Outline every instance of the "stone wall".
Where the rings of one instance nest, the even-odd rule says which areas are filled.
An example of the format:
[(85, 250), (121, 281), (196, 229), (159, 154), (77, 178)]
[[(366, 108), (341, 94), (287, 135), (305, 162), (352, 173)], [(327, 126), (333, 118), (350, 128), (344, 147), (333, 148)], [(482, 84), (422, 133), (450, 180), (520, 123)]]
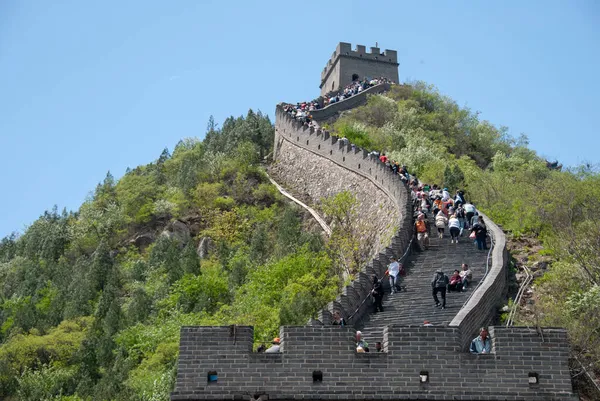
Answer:
[(484, 213), (479, 212), (484, 219), (490, 236), (493, 242), (493, 247), (488, 267), (488, 272), (485, 280), (481, 283), (468, 301), (452, 320), (449, 326), (458, 328), (461, 334), (460, 341), (461, 347), (464, 349), (468, 348), (472, 333), (476, 333), (479, 327), (486, 326), (489, 322), (496, 314), (497, 308), (503, 303), (504, 299), (508, 270), (508, 263), (510, 259), (506, 246), (506, 239), (502, 230), (490, 219)]
[(340, 42), (321, 74), (321, 95), (337, 90), (351, 83), (353, 74), (358, 75), (359, 79), (379, 77), (386, 77), (397, 83), (399, 82), (397, 55), (396, 51), (387, 49), (382, 53), (378, 47), (371, 47), (370, 52), (366, 52), (365, 46), (357, 45), (355, 50), (352, 50), (352, 45), (348, 43)]
[(377, 158), (366, 151), (329, 135), (325, 130), (311, 128), (295, 120), (286, 113), (280, 105), (276, 110), (276, 124), (274, 160), (271, 170), (286, 187), (299, 194), (308, 196), (315, 204), (324, 196), (333, 195), (345, 189), (350, 190), (357, 195), (361, 204), (359, 219), (367, 226), (372, 225), (376, 231), (370, 234), (374, 245), (374, 258), (364, 268), (353, 283), (345, 288), (340, 296), (319, 313), (318, 321), (327, 323), (331, 322), (331, 312), (336, 308), (346, 317), (353, 315), (352, 324), (358, 324), (368, 312), (368, 305), (360, 305), (370, 291), (372, 286), (369, 277), (372, 273), (382, 277), (392, 256), (399, 257), (405, 253), (413, 236), (413, 214), (408, 187)]
[(310, 112), (314, 120), (320, 123), (324, 121), (328, 121), (338, 116), (343, 111), (351, 109), (366, 104), (368, 96), (369, 95), (382, 93), (388, 91), (391, 85), (387, 83), (383, 83), (369, 88), (347, 99), (327, 106), (321, 109), (312, 111)]
[[(542, 335), (529, 328), (490, 327), (493, 342), (492, 353), (485, 355), (474, 355), (460, 351), (458, 329), (449, 327), (404, 327), (390, 326), (384, 332), (383, 353), (355, 353), (354, 332), (350, 328), (335, 326), (301, 327), (281, 327), (281, 354), (252, 353), (253, 331), (252, 327), (227, 327), (182, 327), (181, 332), (180, 353), (176, 387), (171, 396), (171, 400), (252, 400), (260, 397), (264, 400), (300, 400), (304, 399), (339, 400), (515, 400), (531, 401), (574, 400), (567, 361), (569, 350), (565, 331), (561, 329), (544, 329)], [(426, 376), (426, 382), (421, 382), (421, 375)], [(536, 378), (537, 383), (530, 383), (530, 378)], [(210, 374), (215, 381), (207, 381)]]

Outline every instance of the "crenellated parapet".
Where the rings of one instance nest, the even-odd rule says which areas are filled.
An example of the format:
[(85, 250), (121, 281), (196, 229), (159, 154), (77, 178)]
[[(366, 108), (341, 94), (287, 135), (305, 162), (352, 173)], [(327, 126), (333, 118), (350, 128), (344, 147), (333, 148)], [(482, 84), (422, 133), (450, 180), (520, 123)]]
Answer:
[(414, 327), (388, 326), (384, 331), (382, 352), (356, 353), (353, 329), (337, 326), (287, 326), (280, 329), (281, 353), (252, 353), (253, 328), (244, 326), (224, 327), (182, 327), (176, 388), (171, 396), (171, 400), (252, 400), (260, 397), (264, 400), (299, 400), (308, 399), (331, 400), (507, 400), (524, 401), (577, 400), (572, 391), (567, 360), (569, 352), (566, 332), (562, 329), (547, 328), (541, 333), (529, 328), (489, 327), (493, 341), (491, 354), (474, 355), (460, 351), (458, 329), (449, 327)]
[[(554, 328), (489, 327), (493, 351), (483, 355), (471, 355), (467, 349), (479, 326), (488, 325), (504, 295), (509, 258), (503, 231), (484, 215), (493, 246), (486, 268), (486, 275), (451, 322), (439, 327), (407, 326), (390, 325), (383, 329), (382, 352), (356, 353), (354, 326), (360, 326), (372, 308), (364, 301), (373, 287), (369, 275), (383, 276), (392, 256), (398, 257), (410, 251), (413, 234), (413, 212), (410, 189), (372, 153), (333, 135), (328, 131), (296, 120), (278, 104), (276, 108), (275, 141), (272, 168), (286, 186), (318, 203), (323, 197), (334, 195), (342, 190), (351, 190), (362, 204), (358, 219), (375, 222), (373, 235), (363, 239), (374, 243), (373, 257), (335, 299), (304, 326), (280, 327), (281, 353), (253, 353), (254, 328), (245, 326), (209, 327), (182, 327), (176, 385), (171, 400), (351, 400), (452, 400), (575, 401), (568, 364), (569, 344), (565, 329)], [(348, 74), (395, 73), (397, 82), (397, 59), (395, 51), (372, 48), (368, 53), (363, 45), (352, 50), (350, 44), (340, 43), (322, 74), (321, 93), (350, 79)], [(389, 89), (389, 83), (369, 88), (361, 93), (312, 113), (314, 121), (321, 122), (336, 118), (341, 112), (364, 104), (369, 93), (380, 93)], [(349, 324), (343, 327), (331, 325), (333, 310), (339, 310)]]
[(396, 83), (399, 82), (397, 51), (387, 49), (383, 52), (377, 47), (371, 47), (368, 52), (365, 46), (358, 44), (354, 50), (350, 43), (340, 42), (337, 46), (331, 57), (328, 61), (321, 74), (321, 81), (320, 86), (322, 95), (342, 88), (356, 79), (361, 80), (365, 78), (385, 77)]
[(342, 57), (354, 58), (360, 60), (365, 60), (392, 64), (398, 67), (397, 51), (387, 49), (383, 52), (377, 47), (370, 47), (370, 51), (366, 51), (366, 46), (362, 45), (356, 45), (356, 47), (353, 51), (351, 43), (340, 42), (325, 66), (321, 74), (321, 81), (325, 80), (327, 76), (331, 71), (339, 58)]
[(477, 332), (478, 328), (485, 325), (496, 315), (496, 311), (501, 307), (505, 299), (506, 287), (510, 257), (506, 245), (506, 238), (504, 232), (490, 219), (484, 213), (479, 212), (484, 219), (486, 223), (487, 230), (492, 242), (492, 250), (489, 256), (486, 268), (487, 272), (485, 278), (477, 288), (469, 299), (453, 319), (450, 323), (450, 327), (457, 327), (461, 333), (460, 342), (462, 349), (467, 349), (473, 333)]
[[(382, 278), (392, 257), (399, 258), (407, 252), (413, 235), (413, 211), (410, 190), (406, 184), (372, 153), (352, 144), (347, 140), (332, 136), (328, 130), (312, 127), (295, 119), (285, 112), (282, 106), (278, 105), (276, 109), (276, 129), (274, 153), (274, 162), (276, 167), (279, 163), (293, 163), (292, 170), (287, 170), (287, 182), (292, 186), (292, 175), (296, 172), (300, 175), (310, 174), (309, 180), (319, 182), (318, 191), (337, 185), (343, 188), (350, 189), (351, 184), (342, 184), (351, 176), (358, 176), (371, 185), (370, 192), (366, 198), (365, 203), (386, 197), (394, 210), (385, 210), (381, 218), (391, 226), (391, 238), (383, 239), (372, 260), (364, 266), (361, 272), (352, 283), (343, 289), (342, 293), (323, 310), (318, 313), (317, 320), (312, 324), (330, 324), (334, 310), (338, 310), (346, 318), (351, 317), (350, 324), (358, 324), (370, 310), (370, 303), (362, 303), (372, 288), (370, 277), (373, 273)], [(332, 163), (323, 168), (329, 171), (313, 170), (303, 172), (306, 167), (315, 164), (315, 156)], [(291, 152), (297, 155), (293, 161), (282, 162)], [(312, 197), (318, 201), (320, 195), (313, 193)], [(329, 179), (330, 183), (319, 181)], [(364, 220), (372, 217), (363, 216)]]

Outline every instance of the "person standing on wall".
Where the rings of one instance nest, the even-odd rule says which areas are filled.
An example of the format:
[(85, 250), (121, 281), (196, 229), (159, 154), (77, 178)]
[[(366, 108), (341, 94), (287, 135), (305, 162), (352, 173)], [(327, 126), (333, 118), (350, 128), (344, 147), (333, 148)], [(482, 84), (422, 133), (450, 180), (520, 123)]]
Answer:
[(487, 243), (487, 228), (483, 219), (480, 215), (478, 219), (472, 227), (472, 233), (475, 233), (475, 238), (478, 250), (488, 250)]
[(391, 261), (386, 272), (388, 274), (391, 291), (391, 294), (393, 294), (398, 291), (399, 291), (399, 287), (397, 281), (400, 271), (400, 265), (397, 261), (395, 257), (390, 258)]
[(378, 279), (376, 275), (373, 275), (372, 278), (373, 287), (371, 291), (371, 295), (373, 296), (375, 309), (375, 314), (379, 311), (383, 312), (382, 300), (384, 295), (383, 288), (382, 283), (381, 285), (381, 280)]
[(430, 228), (429, 223), (425, 218), (425, 214), (421, 213), (420, 212), (415, 223), (415, 232), (419, 246), (420, 250), (423, 251), (428, 249), (430, 244), (429, 237)]
[[(431, 282), (433, 298), (435, 302), (435, 306), (438, 308), (441, 304), (441, 309), (445, 309), (446, 305), (446, 289), (449, 282), (448, 276), (441, 270), (435, 273)], [(439, 300), (437, 296), (438, 292), (441, 294), (442, 299), (442, 303), (440, 304)]]

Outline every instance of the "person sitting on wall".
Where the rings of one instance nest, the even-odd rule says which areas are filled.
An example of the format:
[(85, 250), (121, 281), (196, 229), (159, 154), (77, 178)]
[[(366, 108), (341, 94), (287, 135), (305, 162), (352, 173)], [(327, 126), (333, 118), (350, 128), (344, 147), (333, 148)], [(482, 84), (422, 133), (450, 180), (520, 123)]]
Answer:
[(333, 315), (333, 320), (332, 325), (336, 325), (345, 326), (346, 324), (345, 319), (342, 317), (341, 316), (340, 312), (336, 310)]
[(361, 331), (357, 331), (356, 334), (356, 351), (361, 353), (365, 352), (369, 352), (369, 350), (368, 343), (363, 339)]
[(448, 289), (448, 291), (461, 291), (462, 289), (462, 281), (459, 270), (454, 270), (453, 274), (452, 275), (449, 280)]
[(481, 326), (479, 336), (473, 339), (470, 346), (470, 352), (473, 354), (486, 354), (490, 353), (491, 349), (491, 341), (488, 335), (487, 330)]
[(272, 343), (273, 345), (266, 350), (265, 353), (279, 353), (280, 351), (280, 339), (281, 338), (277, 337), (273, 339)]
[(383, 350), (382, 351), (382, 346), (381, 342), (376, 342), (376, 352), (382, 352)]
[(468, 264), (464, 263), (461, 265), (462, 271), (461, 269), (460, 274), (462, 281), (462, 288), (464, 292), (467, 288), (468, 284), (472, 281), (472, 272), (469, 268)]

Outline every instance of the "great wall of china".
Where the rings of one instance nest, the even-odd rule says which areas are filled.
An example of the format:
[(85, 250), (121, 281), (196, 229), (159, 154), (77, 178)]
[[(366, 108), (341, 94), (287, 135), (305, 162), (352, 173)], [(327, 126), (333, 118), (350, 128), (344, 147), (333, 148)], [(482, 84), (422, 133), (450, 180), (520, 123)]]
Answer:
[[(409, 250), (413, 232), (413, 211), (407, 186), (375, 157), (364, 150), (331, 136), (327, 131), (310, 127), (295, 120), (277, 105), (275, 143), (273, 169), (281, 183), (292, 192), (315, 201), (348, 188), (353, 191), (361, 203), (360, 218), (372, 223), (374, 257), (350, 285), (306, 326), (280, 328), (281, 353), (269, 354), (252, 352), (253, 328), (243, 326), (219, 327), (183, 327), (181, 331), (180, 352), (176, 387), (171, 396), (171, 400), (298, 400), (302, 399), (349, 400), (575, 400), (568, 365), (569, 345), (565, 330), (558, 328), (490, 327), (492, 353), (485, 355), (473, 355), (468, 352), (469, 341), (477, 334), (478, 327), (487, 325), (504, 299), (509, 258), (504, 232), (486, 217), (493, 246), (489, 254), (475, 252), (468, 241), (450, 247), (447, 240), (432, 240), (432, 249), (406, 258), (409, 273), (405, 281), (410, 291), (388, 296), (385, 301), (386, 312), (374, 316), (364, 300), (371, 288), (370, 274), (383, 275), (391, 256), (399, 257)], [(432, 310), (429, 285), (430, 274), (442, 264), (453, 267), (468, 260), (478, 278), (478, 284), (469, 291), (450, 298), (447, 311)], [(365, 103), (368, 95), (389, 90), (389, 85), (380, 85), (314, 113), (315, 120), (325, 121), (339, 113)], [(363, 330), (370, 342), (381, 341), (384, 350), (379, 353), (357, 353), (354, 338), (355, 328)], [(347, 327), (330, 326), (334, 309), (351, 318)], [(422, 327), (423, 319), (431, 320), (435, 327)]]

